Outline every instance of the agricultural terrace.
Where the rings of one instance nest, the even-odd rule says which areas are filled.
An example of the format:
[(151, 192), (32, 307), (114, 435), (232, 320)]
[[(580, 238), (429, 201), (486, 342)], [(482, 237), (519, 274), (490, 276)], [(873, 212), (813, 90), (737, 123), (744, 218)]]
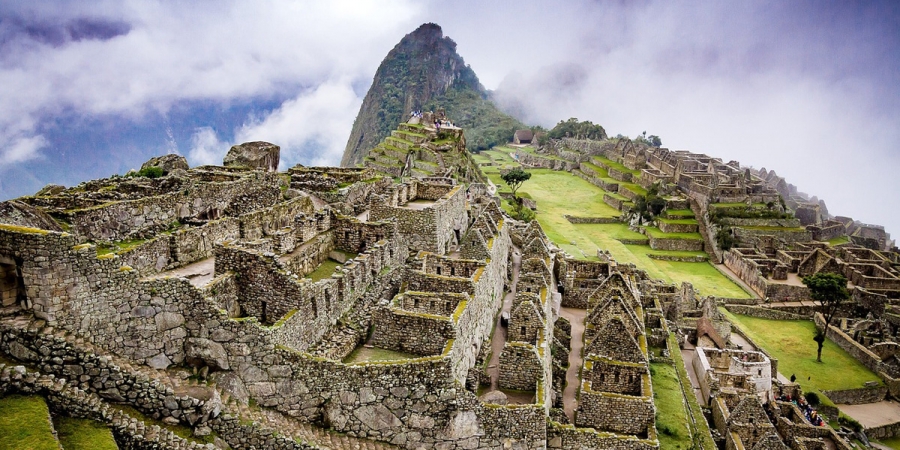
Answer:
[[(652, 259), (649, 255), (693, 256), (706, 255), (702, 252), (653, 250), (647, 245), (625, 244), (619, 240), (647, 240), (646, 236), (631, 230), (623, 223), (601, 224), (571, 224), (564, 215), (595, 217), (618, 217), (621, 212), (603, 202), (604, 190), (568, 172), (545, 169), (527, 169), (533, 175), (518, 191), (520, 196), (533, 199), (537, 202), (537, 219), (551, 240), (574, 257), (595, 261), (598, 249), (608, 250), (619, 263), (632, 263), (647, 271), (650, 276), (669, 282), (680, 283), (684, 281), (690, 282), (701, 295), (711, 295), (729, 298), (751, 298), (749, 294), (707, 262), (681, 262)], [(492, 159), (493, 166), (480, 166), (486, 176), (496, 185), (501, 193), (510, 191), (500, 176), (500, 167), (513, 167), (517, 165), (510, 155), (510, 149), (499, 150), (495, 149), (478, 154)], [(700, 234), (687, 233), (685, 237), (698, 238)], [(504, 208), (508, 210), (510, 206), (504, 202)]]

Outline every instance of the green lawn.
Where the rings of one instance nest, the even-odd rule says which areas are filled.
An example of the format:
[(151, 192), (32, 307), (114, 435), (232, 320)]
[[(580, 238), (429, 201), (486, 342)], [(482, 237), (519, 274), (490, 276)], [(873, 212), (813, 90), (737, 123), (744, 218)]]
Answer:
[(689, 209), (682, 210), (666, 210), (665, 213), (667, 217), (673, 217), (677, 216), (682, 217), (694, 217), (693, 211)]
[(835, 246), (842, 244), (845, 244), (850, 242), (850, 238), (847, 236), (839, 236), (841, 237), (834, 238), (827, 241), (830, 245)]
[(703, 239), (700, 233), (666, 233), (662, 232), (659, 228), (655, 227), (646, 227), (648, 234), (656, 238), (680, 239), (693, 240), (701, 240)]
[(658, 218), (659, 221), (670, 224), (679, 224), (694, 225), (699, 224), (697, 220), (692, 218), (686, 219), (674, 219)]
[(605, 166), (618, 171), (626, 173), (630, 173), (634, 176), (639, 176), (641, 171), (629, 169), (623, 165), (601, 156), (594, 156), (593, 159), (595, 161), (604, 164)]
[(0, 441), (0, 450), (32, 449), (37, 450), (59, 450), (59, 444), (54, 436), (48, 407), (44, 399), (39, 396), (31, 396), (12, 395), (0, 398)]
[(881, 443), (881, 444), (893, 449), (900, 449), (900, 436), (879, 440), (875, 440), (875, 442)]
[(110, 430), (104, 424), (91, 420), (66, 417), (58, 417), (55, 421), (56, 430), (57, 430), (60, 442), (65, 450), (117, 450), (118, 448)]
[[(563, 215), (599, 217), (618, 217), (621, 213), (603, 202), (604, 190), (568, 172), (545, 169), (528, 169), (533, 176), (521, 186), (518, 192), (530, 195), (537, 203), (538, 209), (536, 217), (551, 240), (574, 257), (596, 260), (597, 249), (608, 250), (620, 264), (633, 263), (647, 271), (651, 277), (678, 284), (684, 281), (690, 282), (701, 294), (730, 298), (752, 298), (749, 294), (706, 262), (700, 263), (674, 262), (651, 259), (648, 254), (667, 254), (681, 256), (704, 255), (704, 252), (673, 252), (653, 250), (648, 245), (625, 245), (617, 239), (648, 239), (643, 235), (631, 230), (624, 223), (604, 224), (571, 224)], [(501, 192), (510, 192), (495, 167), (482, 167), (483, 172), (496, 184)], [(695, 238), (699, 238), (699, 234), (691, 234)], [(505, 201), (502, 206), (507, 209)]]
[(656, 420), (657, 433), (661, 449), (691, 449), (692, 442), (687, 424), (688, 420), (684, 400), (674, 366), (664, 363), (651, 363), (650, 367), (654, 401), (657, 409)]
[(307, 278), (311, 278), (315, 282), (330, 277), (334, 272), (337, 267), (343, 264), (330, 258), (323, 262), (312, 272), (306, 275)]
[(812, 321), (797, 320), (793, 321), (779, 320), (771, 320), (733, 314), (723, 310), (726, 316), (747, 335), (779, 361), (778, 365), (780, 373), (787, 377), (794, 374), (805, 391), (838, 390), (860, 388), (868, 381), (881, 382), (880, 378), (829, 339), (825, 343), (822, 354), (822, 363), (816, 362), (816, 344), (813, 340), (815, 326)]

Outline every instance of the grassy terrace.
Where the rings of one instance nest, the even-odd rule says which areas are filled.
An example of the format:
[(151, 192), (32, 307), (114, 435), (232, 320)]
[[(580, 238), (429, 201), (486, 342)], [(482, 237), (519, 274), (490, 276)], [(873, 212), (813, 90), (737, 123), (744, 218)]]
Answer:
[(59, 436), (59, 440), (65, 450), (117, 450), (118, 448), (110, 430), (104, 424), (87, 419), (81, 419), (65, 417), (58, 417), (55, 421), (55, 427)]
[(740, 225), (739, 228), (754, 230), (771, 231), (806, 231), (805, 227), (789, 227), (767, 226), (746, 226)]
[(676, 217), (674, 216), (683, 217), (695, 217), (693, 211), (689, 209), (682, 210), (666, 210), (665, 213), (668, 217)]
[(661, 363), (650, 363), (650, 370), (653, 387), (654, 402), (657, 408), (656, 425), (661, 449), (691, 449), (692, 442), (688, 426), (688, 418), (685, 408), (685, 404), (675, 368), (669, 364)]
[(681, 239), (692, 240), (702, 240), (702, 236), (698, 233), (666, 233), (662, 232), (659, 228), (655, 227), (645, 227), (645, 229), (649, 235), (655, 238)]
[(336, 268), (343, 264), (330, 258), (323, 262), (312, 272), (306, 275), (307, 278), (311, 278), (315, 282), (330, 277), (334, 272)]
[(615, 162), (607, 158), (600, 156), (595, 156), (591, 159), (615, 170), (625, 173), (630, 173), (634, 176), (639, 176), (641, 172), (640, 170), (635, 170), (629, 169), (620, 163)]
[(0, 450), (32, 449), (37, 450), (59, 450), (59, 445), (53, 433), (48, 406), (41, 396), (31, 396), (11, 395), (0, 398), (0, 441)]
[(671, 224), (677, 224), (694, 225), (699, 224), (697, 220), (692, 218), (688, 219), (673, 219), (659, 218), (658, 221)]
[(830, 245), (835, 246), (848, 243), (850, 242), (850, 238), (847, 236), (839, 236), (841, 237), (834, 238), (827, 241)]
[(793, 321), (764, 319), (733, 314), (723, 309), (723, 311), (730, 321), (766, 351), (779, 360), (779, 372), (786, 377), (794, 374), (805, 391), (839, 390), (861, 388), (865, 382), (872, 381), (881, 383), (880, 378), (829, 339), (825, 343), (822, 354), (822, 363), (816, 362), (816, 344), (813, 340), (815, 326), (812, 321), (797, 320)]
[[(537, 218), (550, 239), (574, 257), (595, 260), (597, 249), (609, 250), (619, 263), (633, 263), (648, 272), (650, 276), (666, 281), (678, 283), (685, 281), (692, 283), (701, 294), (732, 298), (750, 298), (750, 295), (707, 263), (674, 262), (651, 259), (649, 254), (687, 256), (706, 255), (702, 252), (672, 252), (653, 250), (647, 245), (625, 245), (617, 239), (647, 239), (644, 235), (630, 230), (626, 224), (573, 224), (564, 219), (566, 214), (597, 217), (618, 217), (620, 213), (602, 201), (605, 191), (570, 173), (545, 169), (529, 170), (533, 177), (522, 185), (520, 192), (529, 194), (538, 204)], [(487, 173), (494, 183), (501, 187), (501, 191), (509, 190), (499, 177), (499, 173)]]

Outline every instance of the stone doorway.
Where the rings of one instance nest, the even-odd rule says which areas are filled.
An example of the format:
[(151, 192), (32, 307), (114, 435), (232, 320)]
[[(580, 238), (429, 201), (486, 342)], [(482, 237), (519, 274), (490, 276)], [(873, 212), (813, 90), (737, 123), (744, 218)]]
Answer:
[(0, 255), (0, 307), (9, 307), (26, 300), (25, 289), (21, 272), (21, 265), (16, 263), (16, 261), (11, 257)]

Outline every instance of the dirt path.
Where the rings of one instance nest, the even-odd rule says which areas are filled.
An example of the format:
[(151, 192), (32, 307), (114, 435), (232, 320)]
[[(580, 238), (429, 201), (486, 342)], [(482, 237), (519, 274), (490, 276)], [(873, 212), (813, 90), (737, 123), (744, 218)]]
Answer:
[(489, 362), (487, 372), (491, 379), (491, 386), (489, 392), (498, 389), (499, 371), (499, 358), (507, 339), (507, 327), (501, 326), (501, 318), (505, 312), (509, 314), (515, 297), (516, 287), (518, 280), (521, 263), (521, 255), (519, 250), (514, 245), (512, 258), (513, 264), (513, 276), (511, 282), (510, 291), (504, 297), (500, 313), (497, 317), (497, 321), (491, 343), (491, 358)]
[(566, 386), (563, 393), (563, 400), (564, 410), (571, 423), (574, 423), (574, 413), (577, 406), (576, 394), (581, 382), (580, 372), (583, 364), (582, 352), (583, 344), (584, 322), (587, 310), (578, 308), (560, 307), (560, 316), (566, 318), (571, 324), (571, 339), (569, 358), (569, 366), (566, 373)]

